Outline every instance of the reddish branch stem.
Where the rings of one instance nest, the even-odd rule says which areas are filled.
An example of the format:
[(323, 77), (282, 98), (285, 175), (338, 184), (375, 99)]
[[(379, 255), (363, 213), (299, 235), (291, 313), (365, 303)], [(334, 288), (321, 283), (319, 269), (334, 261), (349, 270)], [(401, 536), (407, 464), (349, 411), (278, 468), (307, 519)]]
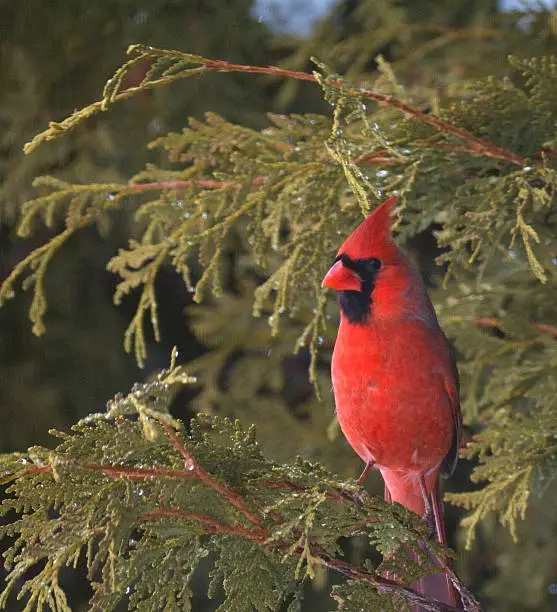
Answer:
[[(385, 591), (389, 591), (404, 597), (410, 602), (421, 605), (425, 609), (434, 612), (457, 612), (456, 608), (444, 604), (425, 597), (414, 590), (371, 572), (361, 570), (346, 562), (331, 556), (319, 546), (315, 545), (312, 548), (312, 555), (319, 563), (352, 579), (368, 583)], [(196, 521), (204, 525), (204, 533), (208, 535), (220, 533), (227, 533), (241, 536), (263, 545), (270, 535), (268, 531), (261, 527), (254, 527), (252, 531), (240, 525), (232, 525), (218, 521), (208, 516), (195, 513), (188, 513), (178, 509), (168, 508), (158, 508), (158, 509), (144, 514), (139, 517), (140, 522), (161, 518), (171, 517), (191, 521)], [(289, 547), (286, 542), (272, 542), (268, 546), (278, 550), (282, 550)], [(294, 549), (295, 554), (302, 555), (303, 549)]]
[(160, 425), (164, 428), (173, 446), (184, 459), (187, 469), (202, 482), (211, 488), (244, 514), (247, 519), (253, 524), (261, 527), (261, 520), (255, 513), (250, 510), (242, 496), (228, 486), (218, 481), (201, 466), (199, 465), (181, 443), (175, 431), (172, 426), (160, 420)]
[(254, 533), (240, 524), (232, 525), (218, 521), (209, 516), (195, 513), (191, 513), (185, 512), (179, 509), (169, 508), (156, 508), (158, 509), (145, 513), (139, 517), (139, 521), (146, 521), (159, 518), (165, 518), (169, 517), (198, 522), (204, 525), (204, 532), (207, 534), (228, 533), (238, 535), (257, 542), (263, 542), (268, 536), (265, 530), (258, 530)]
[(388, 156), (388, 151), (384, 149), (365, 154), (364, 154), (355, 159), (354, 162), (356, 165), (373, 164), (377, 164), (390, 165), (394, 163), (394, 160)]
[[(198, 180), (186, 180), (166, 181), (143, 183), (130, 183), (124, 186), (138, 192), (164, 189), (173, 190), (185, 189), (189, 187), (199, 187), (205, 189), (226, 189), (237, 190), (244, 186), (240, 183), (224, 182), (210, 179), (202, 179)], [(251, 182), (255, 186), (264, 184), (267, 180), (267, 177), (258, 177)]]
[(404, 587), (398, 583), (373, 573), (368, 572), (359, 569), (343, 560), (332, 557), (317, 545), (312, 548), (312, 555), (319, 560), (325, 566), (341, 573), (351, 579), (362, 582), (366, 582), (378, 587), (382, 591), (388, 591), (398, 595), (402, 595), (409, 603), (420, 605), (423, 609), (435, 612), (458, 612), (457, 608), (425, 597), (409, 587)]
[[(364, 89), (346, 88), (345, 84), (335, 79), (327, 79), (327, 84), (332, 87), (343, 91), (348, 95), (371, 100), (380, 105), (397, 109), (406, 115), (430, 126), (443, 133), (450, 134), (466, 142), (470, 152), (502, 160), (523, 167), (526, 163), (525, 158), (510, 150), (496, 145), (492, 142), (478, 137), (467, 130), (430, 114), (426, 114), (418, 108), (410, 105), (392, 96)], [(274, 66), (256, 66), (235, 64), (220, 60), (206, 59), (203, 66), (207, 71), (228, 72), (240, 72), (252, 74), (265, 74), (312, 82), (317, 82), (316, 76), (308, 73), (284, 69)]]
[[(534, 323), (529, 324), (530, 327), (544, 333), (548, 333), (557, 339), (557, 326), (549, 324), (543, 323)], [(492, 328), (501, 327), (503, 323), (495, 318), (475, 318), (474, 323), (479, 327), (490, 327)]]

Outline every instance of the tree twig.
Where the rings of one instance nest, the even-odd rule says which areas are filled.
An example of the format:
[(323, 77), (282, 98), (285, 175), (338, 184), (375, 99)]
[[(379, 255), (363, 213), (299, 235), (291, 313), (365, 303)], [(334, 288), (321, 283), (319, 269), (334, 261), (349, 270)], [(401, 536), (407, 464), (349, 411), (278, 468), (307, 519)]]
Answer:
[[(292, 550), (291, 543), (280, 540), (269, 540), (271, 529), (265, 526), (256, 514), (250, 510), (244, 498), (238, 493), (209, 474), (194, 458), (181, 442), (176, 431), (166, 422), (159, 420), (161, 426), (167, 434), (171, 444), (184, 460), (185, 468), (180, 470), (163, 467), (143, 468), (91, 463), (81, 465), (70, 461), (66, 462), (76, 468), (104, 474), (109, 477), (136, 480), (151, 480), (158, 477), (169, 478), (196, 478), (208, 486), (242, 513), (250, 523), (249, 527), (238, 523), (229, 524), (204, 514), (189, 512), (178, 508), (158, 507), (139, 516), (138, 520), (142, 522), (159, 519), (172, 518), (199, 522), (205, 534), (234, 534), (248, 539), (272, 550), (289, 550), (299, 556), (304, 552), (300, 547)], [(427, 597), (408, 587), (373, 572), (363, 570), (345, 561), (333, 557), (318, 545), (311, 544), (311, 554), (316, 562), (353, 580), (365, 582), (382, 591), (391, 593), (432, 612), (456, 612), (456, 608)], [(302, 493), (307, 492), (305, 488), (288, 481), (254, 480), (253, 484), (258, 487)], [(459, 592), (464, 593), (466, 602), (477, 602), (450, 568), (435, 556), (438, 566), (446, 570)], [(329, 499), (343, 503), (354, 503), (354, 497), (347, 492), (332, 487), (326, 494)], [(51, 473), (55, 471), (53, 465), (35, 465), (25, 468), (27, 474)], [(467, 610), (480, 610), (470, 604)], [(270, 515), (276, 522), (280, 515)]]
[(166, 432), (172, 445), (180, 455), (184, 458), (186, 469), (191, 472), (202, 482), (214, 490), (223, 497), (244, 514), (247, 519), (252, 523), (260, 527), (262, 526), (259, 516), (250, 510), (242, 496), (231, 488), (217, 480), (199, 464), (185, 448), (181, 442), (172, 426), (161, 420), (159, 422), (161, 426)]
[(427, 610), (434, 612), (458, 612), (457, 608), (429, 598), (422, 595), (410, 587), (406, 587), (396, 582), (381, 576), (360, 569), (340, 559), (332, 557), (318, 546), (312, 546), (312, 555), (320, 561), (325, 566), (339, 572), (353, 580), (364, 582), (377, 586), (380, 591), (387, 591), (403, 597), (412, 604), (416, 604)]
[[(122, 188), (127, 189), (131, 189), (135, 192), (141, 192), (155, 190), (179, 190), (191, 187), (198, 187), (204, 189), (224, 189), (239, 190), (244, 186), (240, 183), (226, 182), (209, 179), (193, 179), (189, 180), (184, 180), (166, 181), (142, 183), (133, 183), (123, 184)], [(252, 181), (252, 185), (256, 186), (264, 184), (268, 180), (267, 177), (258, 177)]]
[[(557, 339), (557, 326), (555, 325), (544, 323), (538, 323), (534, 322), (527, 325), (532, 328), (543, 333), (547, 333)], [(475, 318), (474, 322), (477, 326), (482, 328), (484, 327), (499, 328), (504, 324), (501, 321), (495, 318)]]
[[(330, 87), (341, 90), (348, 96), (371, 100), (379, 105), (393, 108), (414, 119), (430, 126), (439, 132), (449, 134), (467, 143), (468, 152), (498, 159), (522, 167), (526, 165), (526, 159), (517, 153), (480, 137), (465, 129), (439, 118), (388, 94), (384, 94), (366, 89), (346, 87), (345, 83), (329, 77), (326, 82)], [(185, 69), (184, 74), (179, 72), (169, 76), (163, 77), (120, 91), (110, 99), (110, 103), (125, 100), (142, 91), (173, 83), (186, 75), (201, 74), (205, 72), (238, 72), (250, 74), (270, 75), (315, 83), (319, 81), (315, 74), (285, 69), (275, 66), (259, 66), (236, 64), (221, 60), (202, 58), (198, 67)], [(35, 137), (23, 147), (26, 154), (32, 152), (42, 141), (51, 139), (61, 132), (73, 128), (81, 118), (87, 118), (108, 108), (106, 100), (102, 99), (81, 110), (77, 119), (75, 114), (68, 117), (59, 123), (51, 122), (48, 129)]]
[[(418, 108), (402, 101), (391, 95), (375, 92), (365, 89), (348, 88), (341, 81), (334, 79), (327, 79), (327, 84), (333, 88), (341, 90), (349, 96), (358, 97), (371, 100), (380, 105), (394, 108), (411, 117), (434, 128), (440, 132), (450, 134), (466, 142), (469, 152), (499, 159), (522, 167), (527, 164), (525, 158), (511, 150), (496, 145), (492, 142), (477, 136), (465, 129), (430, 114), (426, 114)], [(226, 72), (239, 72), (251, 74), (258, 74), (271, 75), (312, 82), (317, 82), (317, 78), (314, 74), (284, 69), (274, 66), (258, 66), (235, 64), (220, 60), (205, 59), (203, 69), (207, 71)]]
[(189, 513), (179, 509), (162, 507), (144, 514), (139, 517), (139, 521), (146, 521), (161, 518), (177, 518), (190, 521), (195, 521), (204, 525), (204, 532), (208, 534), (228, 533), (241, 536), (260, 543), (267, 539), (268, 535), (265, 530), (258, 529), (257, 531), (252, 531), (239, 524), (233, 525), (216, 520), (209, 516), (195, 513)]

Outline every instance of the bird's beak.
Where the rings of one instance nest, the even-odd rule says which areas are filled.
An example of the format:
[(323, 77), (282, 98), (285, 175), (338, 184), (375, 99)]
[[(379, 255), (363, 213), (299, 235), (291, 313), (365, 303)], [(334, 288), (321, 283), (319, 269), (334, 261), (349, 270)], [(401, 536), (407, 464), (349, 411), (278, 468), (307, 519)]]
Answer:
[(322, 286), (332, 288), (340, 291), (347, 290), (361, 291), (362, 281), (356, 272), (345, 266), (342, 261), (339, 260), (333, 264), (325, 276), (322, 282)]

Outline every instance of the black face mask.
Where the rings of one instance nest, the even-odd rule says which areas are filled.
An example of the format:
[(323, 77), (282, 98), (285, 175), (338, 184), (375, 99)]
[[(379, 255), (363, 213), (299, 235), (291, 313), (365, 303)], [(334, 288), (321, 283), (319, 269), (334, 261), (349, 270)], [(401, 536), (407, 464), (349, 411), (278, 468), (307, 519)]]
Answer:
[(381, 267), (381, 263), (379, 259), (375, 258), (359, 259), (353, 259), (343, 254), (336, 258), (334, 263), (341, 261), (344, 266), (355, 272), (361, 280), (361, 291), (347, 290), (343, 290), (339, 292), (339, 305), (344, 315), (350, 323), (364, 325), (369, 320), (370, 312), (370, 307), (372, 303), (372, 294), (375, 284), (376, 277)]

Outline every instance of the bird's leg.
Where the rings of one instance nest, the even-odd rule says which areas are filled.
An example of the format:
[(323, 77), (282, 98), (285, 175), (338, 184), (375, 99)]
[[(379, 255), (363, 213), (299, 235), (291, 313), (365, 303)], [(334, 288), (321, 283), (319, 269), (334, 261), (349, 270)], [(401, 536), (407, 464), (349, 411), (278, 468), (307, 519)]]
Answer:
[[(362, 472), (357, 481), (358, 486), (363, 486), (368, 475), (370, 470), (374, 467), (376, 461), (370, 460), (366, 464)], [(363, 498), (369, 496), (365, 490), (360, 493), (356, 493), (354, 497), (357, 509), (361, 510), (363, 503)]]
[(366, 480), (370, 470), (374, 467), (375, 463), (374, 459), (369, 461), (368, 461), (364, 469), (359, 477), (357, 481), (358, 486), (363, 486)]
[(420, 475), (419, 479), (421, 491), (423, 497), (424, 503), (424, 511), (423, 520), (427, 526), (429, 530), (429, 538), (432, 540), (436, 533), (436, 526), (434, 510), (432, 506), (430, 498), (427, 492), (424, 476)]

